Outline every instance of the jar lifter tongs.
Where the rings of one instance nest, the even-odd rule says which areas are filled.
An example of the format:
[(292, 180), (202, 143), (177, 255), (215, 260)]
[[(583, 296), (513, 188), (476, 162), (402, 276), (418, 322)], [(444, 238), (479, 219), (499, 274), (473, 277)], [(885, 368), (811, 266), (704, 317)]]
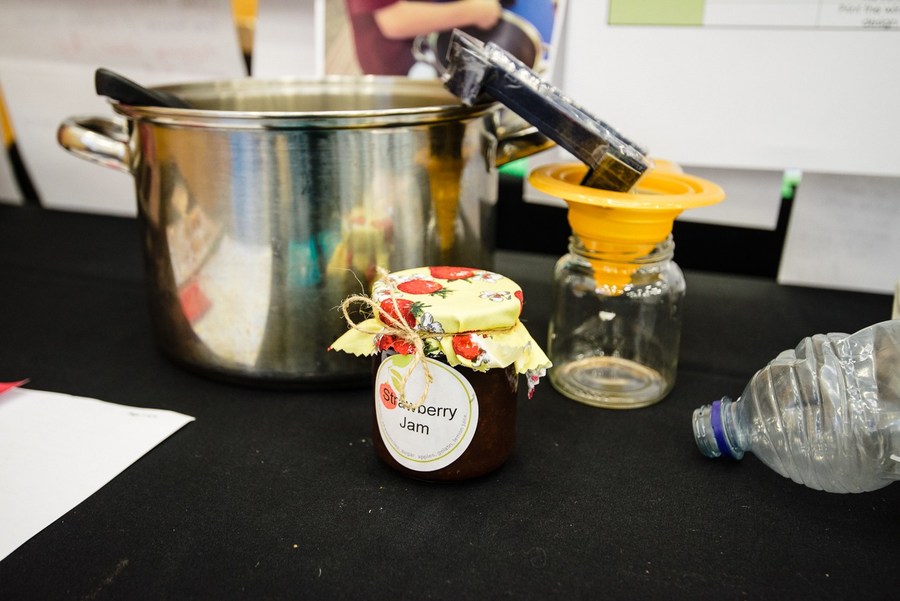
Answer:
[(644, 149), (626, 138), (610, 126), (574, 102), (553, 85), (543, 80), (523, 63), (494, 43), (485, 43), (459, 30), (453, 30), (448, 51), (448, 66), (443, 78), (444, 86), (461, 99), (464, 104), (471, 105), (486, 100), (485, 95), (502, 103), (589, 167), (581, 185), (620, 192), (629, 191), (652, 164)]

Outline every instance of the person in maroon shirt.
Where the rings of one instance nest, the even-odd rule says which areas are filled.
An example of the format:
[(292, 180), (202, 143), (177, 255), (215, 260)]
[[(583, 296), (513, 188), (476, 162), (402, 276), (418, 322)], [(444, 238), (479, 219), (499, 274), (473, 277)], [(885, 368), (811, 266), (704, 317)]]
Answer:
[(459, 27), (474, 26), (484, 29), (492, 28), (500, 18), (501, 8), (499, 0), (455, 0), (447, 2), (433, 2), (426, 0), (346, 0), (347, 12), (353, 28), (357, 59), (364, 74), (395, 75), (406, 75), (415, 63), (411, 50), (413, 41), (416, 36)]

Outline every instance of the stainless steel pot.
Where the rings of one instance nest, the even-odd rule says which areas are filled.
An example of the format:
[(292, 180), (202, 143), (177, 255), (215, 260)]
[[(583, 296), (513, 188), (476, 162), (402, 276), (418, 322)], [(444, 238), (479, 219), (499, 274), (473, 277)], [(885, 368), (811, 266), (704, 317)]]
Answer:
[(179, 363), (212, 376), (257, 384), (300, 386), (360, 384), (368, 378), (369, 362), (325, 350), (347, 327), (336, 308), (346, 296), (367, 290), (378, 266), (392, 271), (429, 263), (490, 267), (495, 226), (498, 164), (541, 148), (547, 144), (497, 132), (496, 105), (465, 107), (436, 81), (365, 77), (304, 81), (251, 79), (190, 84), (158, 88), (186, 99), (193, 109), (139, 107), (112, 102), (117, 118), (70, 118), (59, 126), (59, 144), (76, 155), (134, 175), (152, 319), (160, 347)]

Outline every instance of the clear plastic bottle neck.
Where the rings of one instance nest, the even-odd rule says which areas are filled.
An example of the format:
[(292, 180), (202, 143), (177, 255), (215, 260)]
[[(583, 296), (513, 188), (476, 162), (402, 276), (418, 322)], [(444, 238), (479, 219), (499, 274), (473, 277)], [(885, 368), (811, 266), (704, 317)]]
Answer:
[(708, 405), (696, 409), (693, 414), (693, 429), (696, 442), (700, 450), (705, 456), (713, 458), (723, 456), (738, 460), (742, 458), (746, 450), (748, 450), (739, 415), (739, 402), (732, 402), (727, 396)]

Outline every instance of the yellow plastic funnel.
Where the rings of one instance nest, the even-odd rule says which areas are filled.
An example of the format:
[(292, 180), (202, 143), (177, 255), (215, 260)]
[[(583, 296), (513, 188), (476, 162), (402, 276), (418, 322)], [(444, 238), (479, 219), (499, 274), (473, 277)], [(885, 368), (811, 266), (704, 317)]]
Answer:
[(568, 220), (574, 234), (590, 254), (603, 258), (592, 262), (598, 283), (610, 284), (619, 289), (630, 280), (630, 276), (637, 267), (632, 268), (630, 272), (622, 266), (647, 255), (670, 235), (676, 217), (686, 209), (716, 204), (726, 198), (723, 189), (712, 182), (680, 172), (672, 163), (661, 161), (660, 166), (646, 172), (630, 192), (616, 192), (579, 185), (587, 171), (587, 166), (579, 163), (549, 164), (536, 169), (529, 175), (529, 181), (536, 189), (566, 201), (568, 205)]

